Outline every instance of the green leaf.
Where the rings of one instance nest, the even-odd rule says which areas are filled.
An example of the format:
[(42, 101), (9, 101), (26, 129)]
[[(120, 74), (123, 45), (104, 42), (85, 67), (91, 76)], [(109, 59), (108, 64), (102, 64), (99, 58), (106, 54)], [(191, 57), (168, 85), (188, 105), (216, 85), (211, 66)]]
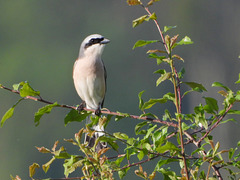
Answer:
[(231, 91), (228, 87), (223, 85), (222, 83), (218, 82), (214, 82), (212, 85), (212, 87), (222, 87), (223, 88), (227, 91)]
[(143, 103), (144, 103), (142, 98), (142, 94), (146, 91), (142, 91), (138, 94), (139, 102), (139, 109), (142, 109)]
[(174, 94), (169, 92), (170, 93), (165, 94), (163, 97), (163, 98), (174, 102), (175, 104), (175, 95)]
[(169, 142), (166, 143), (166, 144), (162, 146), (160, 144), (160, 146), (156, 148), (156, 151), (159, 153), (163, 153), (167, 151), (173, 152), (174, 151), (179, 151), (179, 147), (178, 149), (173, 143)]
[(53, 107), (59, 106), (60, 105), (56, 102), (53, 104), (47, 105), (39, 109), (37, 113), (36, 111), (34, 118), (35, 126), (38, 126), (40, 122), (41, 117), (46, 113), (49, 114), (51, 111)]
[(145, 148), (144, 150), (141, 150), (138, 154), (137, 156), (140, 161), (141, 161), (148, 152)]
[(46, 174), (48, 170), (49, 170), (50, 166), (53, 162), (55, 159), (55, 157), (51, 157), (53, 158), (45, 164), (43, 166), (42, 164), (42, 169), (43, 169)]
[(182, 69), (178, 72), (178, 75), (179, 79), (182, 79), (185, 73), (185, 69), (184, 68), (180, 68)]
[(165, 58), (166, 60), (166, 56), (159, 56), (154, 53), (150, 53), (152, 54), (149, 54), (149, 58), (156, 58), (157, 62), (157, 65), (160, 65), (164, 60)]
[(68, 123), (73, 122), (80, 122), (86, 119), (87, 117), (88, 116), (93, 113), (84, 111), (78, 112), (77, 110), (73, 109), (66, 115), (66, 116), (64, 120), (65, 127)]
[(236, 84), (240, 83), (240, 74), (239, 72), (239, 77), (237, 81), (234, 83)]
[(151, 108), (151, 107), (157, 103), (166, 103), (167, 101), (167, 99), (161, 98), (159, 99), (151, 99), (143, 104), (143, 105), (141, 109), (143, 112), (143, 110)]
[(228, 157), (230, 161), (231, 160), (236, 150), (236, 149), (231, 148), (228, 153)]
[(159, 42), (159, 40), (153, 40), (147, 41), (143, 40), (139, 40), (134, 44), (133, 49), (135, 49), (137, 47), (141, 47), (149, 44)]
[(139, 130), (144, 126), (148, 124), (148, 122), (144, 121), (140, 123), (135, 126), (135, 131), (136, 135), (141, 134), (142, 131)]
[(125, 168), (118, 171), (119, 178), (122, 179), (123, 179), (124, 175), (125, 177), (127, 173), (130, 168), (130, 167), (126, 168)]
[(113, 133), (113, 136), (119, 139), (122, 139), (127, 140), (129, 138), (127, 134), (119, 132), (115, 132), (117, 133)]
[(159, 118), (154, 114), (150, 113), (143, 113), (145, 114), (141, 114), (140, 117), (151, 117), (157, 119)]
[(126, 156), (125, 155), (119, 158), (115, 161), (115, 164), (119, 167), (121, 163), (125, 158)]
[(177, 27), (178, 26), (164, 26), (164, 29), (162, 33), (166, 33), (168, 31)]
[(206, 112), (211, 113), (219, 112), (218, 111), (219, 109), (218, 104), (216, 99), (209, 97), (204, 97), (205, 101), (207, 105), (205, 107), (204, 105), (204, 110), (206, 110)]
[(179, 42), (175, 44), (180, 45), (184, 45), (193, 44), (193, 40), (192, 42), (191, 39), (187, 36), (186, 36)]
[(172, 74), (171, 72), (168, 72), (164, 74), (160, 76), (162, 77), (159, 77), (157, 81), (156, 82), (156, 86), (157, 86), (162, 82), (171, 78)]
[[(240, 115), (240, 111), (239, 110), (235, 110), (231, 109), (228, 111), (228, 114), (235, 114)], [(225, 110), (224, 109), (224, 111), (225, 111)]]
[(156, 171), (160, 170), (161, 166), (169, 164), (169, 163), (179, 161), (176, 159), (172, 159), (168, 158), (170, 159), (163, 159), (165, 160), (160, 159), (157, 164), (155, 168), (155, 170), (158, 170)]
[(134, 20), (132, 24), (133, 28), (141, 24), (145, 21), (146, 21), (146, 20), (148, 17), (148, 15), (143, 15), (145, 16), (142, 16)]
[(154, 13), (156, 12), (152, 13), (152, 14), (149, 18), (149, 19), (156, 20), (157, 18), (156, 14)]
[(165, 168), (162, 168), (157, 171), (161, 173), (162, 173), (163, 177), (164, 175), (164, 180), (177, 180), (178, 179), (176, 173), (173, 171), (169, 171)]
[(1, 120), (1, 126), (2, 128), (4, 124), (7, 119), (11, 118), (14, 112), (15, 107), (23, 100), (25, 99), (23, 98), (20, 99), (7, 111), (4, 115)]
[(18, 91), (20, 89), (18, 88), (22, 86), (26, 83), (25, 82), (21, 82), (17, 84), (13, 84), (13, 90), (14, 90)]
[(70, 159), (66, 159), (64, 165), (63, 163), (64, 169), (64, 174), (68, 179), (69, 174), (75, 171), (75, 167), (73, 167), (73, 165), (77, 160), (76, 161), (76, 156), (72, 155)]
[(33, 89), (29, 84), (28, 82), (25, 82), (20, 90), (20, 95), (21, 97), (32, 96), (39, 96), (40, 94), (40, 92), (38, 91), (33, 90)]
[(116, 141), (116, 138), (109, 137), (103, 136), (102, 136), (97, 139), (100, 141), (106, 142), (116, 151), (118, 151), (119, 146), (118, 145), (115, 141)]
[(194, 82), (182, 82), (185, 84), (191, 87), (192, 89), (192, 90), (200, 92), (207, 91), (205, 87), (201, 84)]

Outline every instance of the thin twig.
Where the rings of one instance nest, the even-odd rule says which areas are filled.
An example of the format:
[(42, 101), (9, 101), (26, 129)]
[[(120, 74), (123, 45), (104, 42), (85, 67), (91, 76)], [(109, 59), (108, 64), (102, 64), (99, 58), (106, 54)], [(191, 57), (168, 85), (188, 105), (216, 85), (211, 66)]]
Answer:
[(224, 114), (221, 116), (220, 117), (214, 125), (207, 131), (206, 132), (198, 141), (197, 144), (199, 145), (204, 139), (205, 138), (210, 134), (213, 129), (215, 129), (222, 120), (227, 114), (230, 109), (232, 108), (233, 104), (229, 105), (229, 106), (226, 110)]

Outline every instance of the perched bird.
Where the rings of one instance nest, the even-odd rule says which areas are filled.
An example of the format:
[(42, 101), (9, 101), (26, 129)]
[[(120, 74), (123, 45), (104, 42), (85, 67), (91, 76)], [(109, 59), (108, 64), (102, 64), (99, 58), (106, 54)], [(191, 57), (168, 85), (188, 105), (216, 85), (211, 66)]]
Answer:
[[(103, 62), (101, 58), (102, 53), (106, 44), (110, 42), (109, 40), (98, 34), (94, 34), (85, 38), (82, 43), (80, 47), (79, 56), (77, 60), (75, 61), (73, 69), (73, 77), (75, 88), (78, 94), (83, 101), (79, 107), (82, 109), (85, 107), (89, 109), (95, 109), (95, 115), (100, 115), (101, 109), (103, 105), (106, 91), (106, 70)], [(96, 139), (101, 136), (105, 134), (102, 132), (97, 132), (90, 138), (87, 134), (85, 137), (85, 143), (87, 142), (89, 147), (93, 147)], [(95, 150), (98, 151), (103, 148), (107, 146), (105, 142), (99, 142), (97, 145)], [(98, 126), (100, 125), (96, 125), (92, 128), (97, 131), (103, 131), (105, 128)], [(87, 123), (90, 123), (91, 121), (90, 117), (87, 117)]]

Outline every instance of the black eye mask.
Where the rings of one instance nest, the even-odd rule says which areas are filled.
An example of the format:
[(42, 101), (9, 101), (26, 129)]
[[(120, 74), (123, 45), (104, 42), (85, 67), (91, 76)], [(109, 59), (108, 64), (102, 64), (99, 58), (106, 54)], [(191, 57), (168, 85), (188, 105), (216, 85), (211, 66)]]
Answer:
[(103, 36), (102, 38), (94, 38), (90, 39), (90, 41), (85, 45), (85, 49), (95, 44), (97, 44), (104, 40)]

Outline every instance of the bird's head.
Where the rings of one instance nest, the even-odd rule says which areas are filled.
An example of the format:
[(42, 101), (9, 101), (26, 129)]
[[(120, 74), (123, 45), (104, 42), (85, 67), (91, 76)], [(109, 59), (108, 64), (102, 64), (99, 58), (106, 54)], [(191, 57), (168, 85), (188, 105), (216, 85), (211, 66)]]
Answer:
[(105, 46), (105, 44), (109, 43), (110, 41), (102, 36), (103, 35), (96, 34), (92, 34), (94, 35), (90, 35), (84, 39), (82, 43), (80, 48), (79, 57), (88, 56), (101, 56), (102, 53)]

